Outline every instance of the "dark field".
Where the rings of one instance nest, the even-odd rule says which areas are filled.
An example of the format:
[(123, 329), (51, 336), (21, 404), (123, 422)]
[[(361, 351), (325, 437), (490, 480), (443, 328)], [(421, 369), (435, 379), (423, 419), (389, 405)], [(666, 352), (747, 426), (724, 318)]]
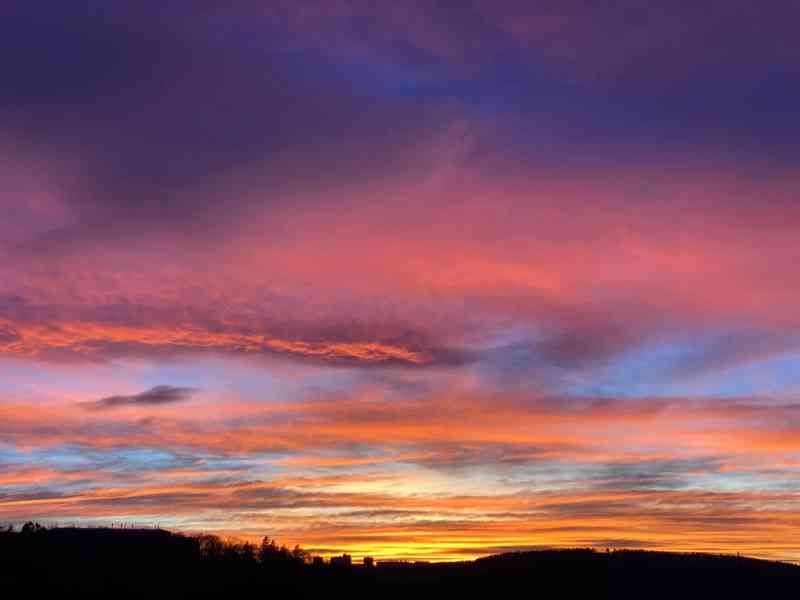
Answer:
[(131, 598), (399, 598), (507, 598), (530, 597), (653, 598), (791, 597), (800, 587), (800, 566), (740, 557), (636, 551), (597, 552), (585, 549), (527, 552), (499, 555), (463, 563), (379, 563), (375, 566), (314, 564), (298, 550), (292, 552), (272, 544), (257, 546), (225, 543), (211, 536), (189, 537), (155, 529), (82, 529), (62, 528), (0, 533), (0, 598), (25, 598), (44, 594), (43, 598), (88, 597)]

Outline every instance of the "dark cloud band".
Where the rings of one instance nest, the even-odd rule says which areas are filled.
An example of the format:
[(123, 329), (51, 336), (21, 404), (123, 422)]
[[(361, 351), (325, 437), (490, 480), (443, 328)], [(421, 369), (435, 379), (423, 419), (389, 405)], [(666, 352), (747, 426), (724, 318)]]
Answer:
[(90, 402), (85, 405), (88, 410), (105, 410), (125, 406), (156, 406), (176, 403), (188, 400), (198, 391), (194, 388), (159, 385), (140, 393), (131, 395), (116, 395), (103, 398), (96, 401)]

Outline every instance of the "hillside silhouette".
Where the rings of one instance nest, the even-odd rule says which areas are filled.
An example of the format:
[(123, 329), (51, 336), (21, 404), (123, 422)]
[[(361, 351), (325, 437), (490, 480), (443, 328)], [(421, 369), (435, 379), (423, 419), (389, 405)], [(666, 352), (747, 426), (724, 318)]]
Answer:
[(387, 562), (351, 564), (347, 556), (327, 562), (309, 556), (300, 548), (289, 549), (266, 537), (260, 545), (226, 542), (213, 535), (186, 536), (159, 529), (45, 528), (29, 522), (21, 531), (0, 531), (0, 598), (54, 597), (61, 598), (111, 597), (116, 598), (235, 598), (240, 597), (303, 598), (387, 598), (392, 599), (557, 597), (606, 598), (741, 598), (757, 596), (778, 597), (800, 590), (800, 567), (789, 564), (732, 556), (623, 550), (603, 553), (589, 549), (539, 551), (504, 554), (458, 563), (419, 563)]

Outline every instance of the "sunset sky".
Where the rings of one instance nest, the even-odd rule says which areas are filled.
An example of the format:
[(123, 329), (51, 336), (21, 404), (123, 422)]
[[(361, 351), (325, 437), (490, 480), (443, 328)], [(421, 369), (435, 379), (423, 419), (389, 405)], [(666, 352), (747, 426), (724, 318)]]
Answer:
[(266, 534), (314, 552), (450, 560), (512, 550), (559, 546), (700, 550), (800, 561), (800, 3), (791, 0), (537, 1), (195, 0), (10, 0), (0, 11), (0, 523), (137, 524), (256, 540)]

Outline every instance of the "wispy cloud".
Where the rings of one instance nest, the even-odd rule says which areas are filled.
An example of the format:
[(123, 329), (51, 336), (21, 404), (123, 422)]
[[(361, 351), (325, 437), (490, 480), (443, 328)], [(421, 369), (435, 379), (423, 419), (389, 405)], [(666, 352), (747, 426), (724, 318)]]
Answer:
[(189, 400), (197, 391), (194, 387), (178, 387), (166, 385), (159, 385), (137, 394), (127, 395), (116, 395), (105, 397), (95, 401), (84, 403), (87, 410), (106, 410), (126, 406), (157, 406), (177, 403)]

